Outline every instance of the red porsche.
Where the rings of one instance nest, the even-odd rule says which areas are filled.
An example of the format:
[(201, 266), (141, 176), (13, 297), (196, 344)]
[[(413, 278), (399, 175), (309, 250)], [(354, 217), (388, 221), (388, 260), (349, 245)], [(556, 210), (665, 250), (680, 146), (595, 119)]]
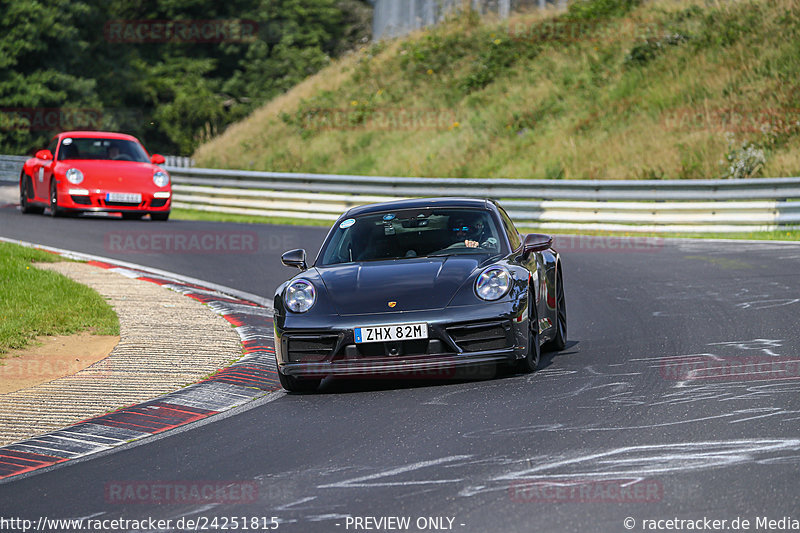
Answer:
[(172, 193), (170, 176), (159, 165), (165, 163), (165, 158), (157, 154), (150, 156), (139, 141), (133, 136), (118, 133), (91, 131), (62, 132), (54, 137), (47, 149), (40, 150), (25, 162), (20, 178), (20, 204), (22, 213), (43, 213), (47, 207), (52, 217), (85, 212), (119, 212), (125, 219), (138, 219), (148, 214), (152, 220), (166, 221), (169, 217)]

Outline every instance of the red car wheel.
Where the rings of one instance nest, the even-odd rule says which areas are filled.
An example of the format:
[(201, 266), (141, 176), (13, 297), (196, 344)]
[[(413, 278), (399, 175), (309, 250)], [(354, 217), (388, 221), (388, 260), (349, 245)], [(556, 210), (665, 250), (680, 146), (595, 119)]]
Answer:
[(64, 215), (63, 210), (58, 207), (58, 201), (56, 184), (55, 179), (52, 179), (50, 187), (50, 215), (54, 217), (60, 217)]
[(20, 177), (20, 209), (23, 214), (38, 214), (43, 212), (44, 208), (37, 205), (31, 205), (28, 201), (28, 197), (31, 196), (32, 186), (31, 179), (23, 172)]

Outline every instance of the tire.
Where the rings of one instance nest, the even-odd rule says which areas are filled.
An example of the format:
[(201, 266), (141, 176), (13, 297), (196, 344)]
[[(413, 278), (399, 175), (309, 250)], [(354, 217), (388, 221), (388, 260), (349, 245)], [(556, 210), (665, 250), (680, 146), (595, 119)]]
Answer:
[(60, 217), (64, 216), (64, 211), (58, 207), (57, 198), (57, 192), (56, 185), (54, 177), (50, 182), (50, 215), (53, 217)]
[(284, 389), (290, 392), (307, 393), (315, 392), (319, 386), (321, 379), (301, 379), (291, 376), (284, 375), (279, 369), (278, 374), (281, 385)]
[(567, 333), (567, 312), (560, 263), (557, 267), (556, 286), (556, 333), (555, 337), (544, 345), (544, 349), (548, 351), (561, 351), (566, 347)]
[(125, 220), (140, 220), (144, 215), (140, 213), (134, 213), (122, 212), (122, 218)]
[(169, 211), (165, 212), (154, 212), (150, 213), (150, 216), (151, 220), (156, 221), (167, 221), (169, 217), (170, 213)]
[(541, 349), (539, 341), (538, 315), (536, 309), (535, 300), (529, 311), (528, 337), (528, 350), (525, 358), (516, 361), (516, 371), (522, 373), (531, 373), (537, 370), (540, 361), (541, 353)]
[(32, 188), (32, 183), (29, 177), (23, 173), (20, 175), (20, 209), (23, 214), (41, 214), (45, 208), (37, 205), (31, 205), (28, 200), (29, 192)]

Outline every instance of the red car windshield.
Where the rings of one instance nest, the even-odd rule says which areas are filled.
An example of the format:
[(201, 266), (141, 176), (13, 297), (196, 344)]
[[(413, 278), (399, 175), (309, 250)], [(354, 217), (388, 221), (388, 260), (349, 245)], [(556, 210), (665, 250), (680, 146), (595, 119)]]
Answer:
[(149, 162), (149, 158), (141, 145), (133, 141), (121, 139), (93, 138), (67, 138), (62, 139), (58, 157), (58, 161), (69, 160), (108, 160), (142, 162)]

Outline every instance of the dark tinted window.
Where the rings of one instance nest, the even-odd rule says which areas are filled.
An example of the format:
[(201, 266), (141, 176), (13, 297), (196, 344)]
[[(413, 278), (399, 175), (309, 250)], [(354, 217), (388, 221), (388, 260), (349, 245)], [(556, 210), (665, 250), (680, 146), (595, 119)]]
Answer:
[(512, 221), (504, 209), (503, 209), (498, 206), (498, 209), (501, 215), (501, 218), (505, 228), (510, 243), (513, 250), (516, 250), (521, 244), (519, 234)]
[(47, 148), (55, 158), (56, 147), (57, 148), (58, 139), (54, 138), (50, 143)]
[(445, 209), (423, 209), (381, 212), (348, 219), (339, 223), (332, 237), (321, 253), (320, 266), (350, 262), (470, 254), (483, 254), (492, 255), (503, 251), (499, 231), (489, 211), (473, 209)]
[(97, 138), (72, 138), (66, 137), (62, 139), (58, 160), (104, 160), (148, 162), (149, 158), (141, 146), (137, 143), (129, 140)]

